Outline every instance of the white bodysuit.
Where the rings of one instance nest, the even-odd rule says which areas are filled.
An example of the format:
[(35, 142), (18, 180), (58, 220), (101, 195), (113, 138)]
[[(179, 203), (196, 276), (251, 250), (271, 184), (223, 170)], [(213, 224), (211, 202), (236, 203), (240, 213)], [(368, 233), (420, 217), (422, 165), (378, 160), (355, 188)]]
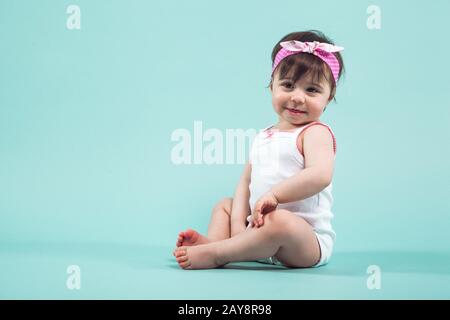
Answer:
[[(313, 122), (289, 132), (273, 130), (271, 125), (258, 133), (253, 142), (251, 148), (249, 161), (252, 166), (251, 175), (249, 206), (252, 211), (257, 200), (264, 194), (270, 190), (273, 186), (299, 172), (305, 168), (305, 161), (297, 146), (297, 138), (302, 131), (314, 125), (322, 125), (328, 128), (333, 137), (334, 149), (336, 153), (336, 144), (334, 134), (328, 126), (319, 122)], [(312, 227), (317, 237), (321, 252), (321, 257), (319, 262), (315, 266), (326, 264), (329, 260), (332, 252), (335, 236), (331, 223), (333, 216), (331, 209), (333, 204), (332, 189), (332, 183), (320, 192), (308, 198), (298, 201), (280, 204), (276, 207), (279, 209), (285, 209), (290, 211), (306, 220)], [(266, 259), (258, 260), (259, 262), (275, 264), (281, 264), (274, 256)], [(252, 223), (251, 214), (247, 218), (248, 224), (247, 229), (251, 227)]]

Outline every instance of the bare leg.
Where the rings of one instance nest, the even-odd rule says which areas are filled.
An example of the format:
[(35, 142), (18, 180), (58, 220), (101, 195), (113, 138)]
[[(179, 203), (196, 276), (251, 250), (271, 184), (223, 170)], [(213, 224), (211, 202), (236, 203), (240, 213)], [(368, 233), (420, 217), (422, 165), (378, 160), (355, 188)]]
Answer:
[(214, 268), (235, 261), (252, 261), (269, 257), (275, 255), (284, 265), (294, 267), (308, 267), (313, 265), (319, 261), (320, 257), (320, 249), (314, 232), (309, 224), (305, 220), (286, 210), (276, 210), (269, 213), (264, 216), (264, 225), (259, 228), (251, 228), (231, 238), (219, 241), (193, 247), (181, 247), (175, 250), (175, 256), (180, 266), (185, 269), (195, 269)]
[(217, 241), (230, 238), (231, 229), (231, 223), (230, 225), (231, 218), (232, 198), (224, 198), (216, 204), (212, 211), (211, 219), (208, 230), (208, 235), (207, 237), (203, 235), (192, 229), (188, 229), (179, 233), (176, 244), (177, 247), (186, 246), (192, 246), (209, 243), (213, 241)]
[(231, 237), (231, 214), (232, 204), (233, 198), (224, 198), (214, 207), (208, 229), (207, 238), (211, 241), (217, 241), (227, 239)]

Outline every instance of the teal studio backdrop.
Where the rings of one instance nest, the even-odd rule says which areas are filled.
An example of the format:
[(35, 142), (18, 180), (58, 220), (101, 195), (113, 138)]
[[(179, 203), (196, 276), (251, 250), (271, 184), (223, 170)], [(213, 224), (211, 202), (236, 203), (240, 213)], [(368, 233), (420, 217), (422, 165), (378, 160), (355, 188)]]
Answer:
[[(34, 1), (0, 0), (0, 299), (117, 299), (345, 299), (352, 298), (375, 299), (450, 298), (450, 254), (449, 155), (450, 91), (448, 53), (450, 1), (328, 1), (199, 1), (105, 1)], [(329, 265), (315, 269), (287, 269), (250, 262), (234, 263), (221, 269), (190, 271), (181, 270), (171, 254), (179, 231), (190, 227), (206, 233), (212, 208), (222, 198), (233, 194), (244, 165), (238, 161), (228, 164), (175, 164), (171, 153), (178, 144), (173, 135), (183, 129), (204, 149), (212, 142), (195, 135), (194, 125), (201, 122), (203, 134), (210, 128), (224, 135), (227, 129), (260, 129), (276, 122), (268, 86), (271, 67), (270, 54), (275, 43), (288, 32), (317, 28), (345, 49), (343, 54), (347, 72), (337, 90), (337, 103), (330, 103), (322, 120), (333, 128), (337, 139), (337, 155), (334, 182), (334, 225), (337, 235), (334, 255)], [(77, 269), (79, 288), (69, 285), (75, 283), (72, 265)], [(377, 11), (379, 28), (372, 28)], [(378, 285), (372, 286), (376, 270)], [(80, 10), (78, 17), (71, 4)]]

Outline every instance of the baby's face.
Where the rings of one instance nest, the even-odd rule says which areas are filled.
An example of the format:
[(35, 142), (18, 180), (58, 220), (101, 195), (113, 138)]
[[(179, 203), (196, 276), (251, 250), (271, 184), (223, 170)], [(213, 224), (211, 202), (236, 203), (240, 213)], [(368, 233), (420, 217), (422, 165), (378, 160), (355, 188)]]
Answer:
[[(288, 77), (280, 80), (278, 72), (276, 72), (271, 90), (272, 94), (272, 102), (275, 112), (280, 116), (280, 121), (287, 122), (291, 125), (296, 126), (308, 123), (312, 121), (318, 121), (329, 101), (331, 90), (329, 83), (324, 79), (319, 83), (313, 83), (311, 78), (305, 77), (299, 80), (295, 83)], [(291, 109), (300, 110), (300, 112), (293, 112), (288, 110)]]

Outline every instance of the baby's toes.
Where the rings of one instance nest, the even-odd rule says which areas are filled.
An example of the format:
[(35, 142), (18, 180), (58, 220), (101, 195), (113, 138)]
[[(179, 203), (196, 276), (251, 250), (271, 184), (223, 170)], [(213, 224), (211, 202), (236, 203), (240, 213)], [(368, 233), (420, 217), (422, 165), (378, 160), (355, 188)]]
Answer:
[(182, 244), (184, 241), (186, 237), (186, 235), (184, 231), (181, 231), (178, 236), (177, 241)]
[(191, 262), (189, 260), (187, 256), (181, 256), (176, 258), (177, 262), (181, 268), (182, 267), (184, 269), (189, 267), (191, 266)]
[(189, 260), (186, 261), (181, 263), (179, 263), (179, 266), (184, 269), (189, 269), (191, 268), (191, 264)]
[(178, 256), (177, 258), (176, 256), (176, 261), (179, 263), (185, 262), (189, 259), (188, 258), (187, 256)]
[(187, 251), (186, 251), (185, 247), (178, 247), (177, 249), (176, 247), (174, 254), (175, 252), (175, 257), (186, 256)]
[(177, 248), (175, 251), (175, 255), (177, 263), (184, 269), (190, 267), (191, 264), (188, 257), (186, 248), (184, 247), (180, 247), (182, 248)]

